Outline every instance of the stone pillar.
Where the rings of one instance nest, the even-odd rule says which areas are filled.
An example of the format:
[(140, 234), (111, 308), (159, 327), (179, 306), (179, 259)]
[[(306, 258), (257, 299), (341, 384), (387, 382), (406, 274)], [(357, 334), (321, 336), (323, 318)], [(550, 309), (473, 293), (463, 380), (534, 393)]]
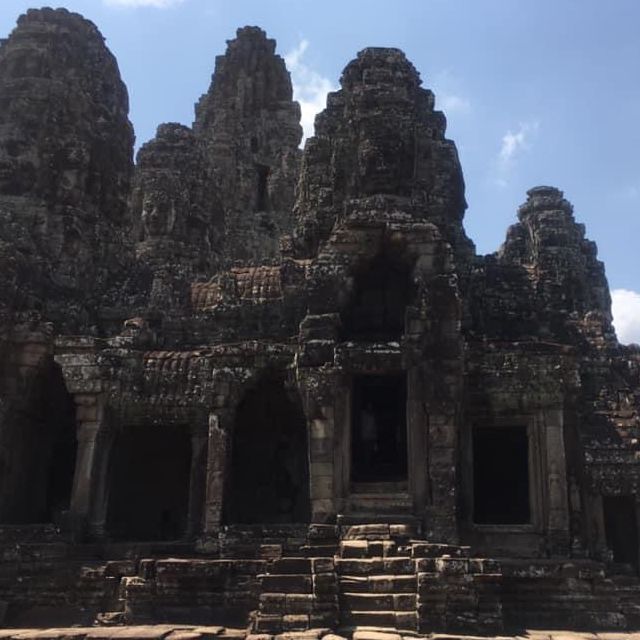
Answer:
[(351, 386), (343, 375), (336, 390), (333, 429), (325, 421), (313, 422), (311, 432), (311, 459), (316, 459), (320, 452), (326, 457), (326, 461), (333, 463), (333, 475), (334, 479), (333, 494), (335, 513), (345, 513), (347, 506), (347, 500), (350, 494), (351, 466), (351, 443), (352, 435), (351, 431), (352, 411)]
[(111, 434), (107, 433), (105, 417), (105, 400), (98, 395), (88, 394), (75, 394), (74, 399), (76, 404), (77, 436), (77, 452), (70, 508), (74, 528), (88, 528), (93, 535), (100, 536), (104, 534), (104, 526), (106, 518), (107, 480), (107, 473)]
[(415, 513), (418, 517), (423, 518), (425, 507), (427, 503), (428, 477), (427, 458), (427, 417), (424, 407), (424, 392), (421, 373), (418, 367), (413, 367), (407, 371), (407, 413), (406, 417), (407, 429), (407, 462), (409, 489), (413, 502)]
[(100, 422), (80, 422), (77, 428), (77, 452), (70, 507), (72, 513), (75, 517), (88, 518), (91, 503), (93, 480), (94, 476), (98, 434), (101, 426)]
[(101, 347), (94, 338), (80, 337), (61, 337), (56, 340), (56, 349), (55, 360), (61, 367), (67, 388), (76, 403), (77, 452), (70, 508), (71, 518), (75, 529), (88, 527), (91, 532), (102, 534), (106, 515), (106, 480), (108, 456), (112, 435), (107, 430), (106, 407), (103, 372), (97, 361), (97, 353)]
[(549, 549), (551, 553), (567, 554), (570, 543), (569, 516), (567, 486), (567, 474), (564, 445), (563, 424), (563, 409), (548, 409), (544, 413), (546, 460), (547, 521), (546, 525), (549, 542)]
[(200, 533), (203, 525), (203, 508), (205, 499), (207, 468), (207, 448), (209, 436), (207, 430), (197, 429), (191, 435), (191, 459), (188, 512), (187, 519), (187, 527), (186, 536), (190, 538)]
[(115, 433), (105, 427), (99, 431), (95, 450), (93, 478), (93, 491), (88, 526), (89, 532), (93, 537), (100, 538), (106, 534), (106, 527), (108, 514), (110, 483), (111, 479), (109, 475), (110, 461)]
[(318, 416), (310, 420), (309, 440), (310, 458), (309, 480), (311, 507), (311, 522), (316, 523), (324, 523), (331, 519), (336, 513), (334, 497), (334, 478), (333, 447), (335, 427), (335, 408), (331, 406), (320, 407)]
[(425, 516), (425, 532), (428, 539), (437, 542), (457, 543), (458, 539), (456, 516), (456, 472), (457, 450), (457, 427), (454, 414), (443, 414), (434, 412), (428, 415), (428, 429), (427, 454), (431, 503), (427, 506)]
[(588, 501), (588, 529), (590, 544), (590, 551), (596, 559), (607, 561), (611, 561), (611, 553), (607, 545), (604, 513), (603, 496), (598, 493), (590, 493)]
[(219, 415), (212, 413), (209, 418), (207, 445), (206, 481), (204, 524), (204, 533), (205, 537), (217, 536), (222, 520), (225, 480), (226, 470), (230, 444), (229, 435), (220, 425)]

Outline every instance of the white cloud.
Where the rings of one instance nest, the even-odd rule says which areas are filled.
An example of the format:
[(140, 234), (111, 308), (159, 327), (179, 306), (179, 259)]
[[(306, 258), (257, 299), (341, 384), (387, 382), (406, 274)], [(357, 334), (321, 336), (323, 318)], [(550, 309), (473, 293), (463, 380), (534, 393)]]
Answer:
[(325, 108), (327, 94), (335, 89), (330, 80), (308, 66), (302, 61), (309, 45), (308, 40), (302, 39), (296, 48), (285, 55), (285, 60), (292, 79), (294, 99), (299, 102), (301, 109), (301, 124), (303, 128), (303, 141), (314, 134), (314, 125), (315, 115)]
[(515, 131), (509, 130), (503, 135), (500, 148), (497, 159), (496, 174), (493, 178), (494, 184), (500, 188), (506, 188), (509, 183), (509, 177), (518, 158), (524, 153), (529, 151), (532, 147), (533, 141), (539, 130), (539, 122), (536, 120), (526, 122), (522, 122)]
[(436, 74), (430, 84), (432, 86), (436, 99), (437, 109), (442, 110), (447, 115), (465, 115), (471, 112), (471, 103), (460, 91), (460, 81), (450, 70), (446, 69)]
[(161, 9), (169, 8), (181, 4), (185, 0), (103, 0), (104, 3), (109, 6), (134, 8), (143, 7), (149, 7)]
[(636, 343), (640, 344), (640, 293), (625, 289), (615, 289), (611, 291), (613, 322), (616, 332), (621, 343), (625, 344), (632, 343)]
[(514, 132), (510, 130), (503, 136), (499, 156), (500, 161), (504, 164), (508, 164), (519, 154), (530, 149), (531, 137), (538, 131), (539, 125), (538, 121), (520, 123), (518, 130)]

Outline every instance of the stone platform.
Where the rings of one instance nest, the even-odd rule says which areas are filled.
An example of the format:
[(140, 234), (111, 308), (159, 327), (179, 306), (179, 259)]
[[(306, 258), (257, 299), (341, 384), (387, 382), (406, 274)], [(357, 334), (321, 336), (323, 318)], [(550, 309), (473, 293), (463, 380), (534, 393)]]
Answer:
[(547, 630), (524, 630), (520, 633), (495, 636), (482, 636), (436, 633), (423, 635), (372, 627), (356, 627), (341, 629), (334, 633), (327, 629), (312, 629), (302, 632), (288, 632), (276, 635), (264, 634), (251, 634), (246, 629), (215, 626), (155, 625), (131, 625), (129, 626), (97, 627), (26, 628), (0, 629), (0, 640), (212, 640), (389, 640), (406, 640), (422, 638), (433, 640), (588, 640), (640, 640), (640, 632), (604, 632), (592, 633), (585, 631)]

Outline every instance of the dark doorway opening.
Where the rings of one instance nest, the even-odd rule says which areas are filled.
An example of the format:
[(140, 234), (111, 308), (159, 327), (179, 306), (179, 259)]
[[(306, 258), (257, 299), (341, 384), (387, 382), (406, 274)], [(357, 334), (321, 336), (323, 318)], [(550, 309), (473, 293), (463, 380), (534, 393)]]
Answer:
[(76, 407), (72, 397), (67, 390), (60, 367), (52, 361), (42, 369), (32, 384), (32, 390), (23, 407), (7, 416), (6, 427), (0, 434), (0, 522), (7, 524), (29, 524), (59, 522), (63, 513), (69, 509), (70, 504), (77, 448), (76, 433)]
[(348, 340), (381, 341), (399, 340), (405, 331), (405, 310), (413, 296), (410, 270), (404, 262), (386, 254), (381, 254), (373, 260), (368, 269), (355, 276), (353, 299), (343, 315), (343, 339)]
[(362, 375), (354, 378), (352, 393), (352, 411), (351, 478), (353, 482), (399, 482), (407, 479), (407, 437), (406, 414), (406, 375)]
[(474, 429), (473, 438), (474, 482), (474, 522), (478, 524), (526, 524), (530, 522), (529, 470), (529, 451), (527, 430), (526, 426), (510, 426), (508, 427), (482, 427)]
[(274, 373), (266, 376), (255, 386), (247, 391), (237, 410), (233, 436), (230, 479), (225, 504), (225, 522), (232, 524), (273, 523), (306, 523), (310, 517), (307, 436), (306, 421), (297, 392), (285, 389), (284, 377)]
[(627, 495), (625, 496), (603, 496), (603, 505), (605, 530), (607, 545), (612, 552), (614, 562), (629, 565), (637, 570), (638, 566), (638, 532), (636, 503), (634, 496)]
[(256, 164), (257, 180), (256, 205), (256, 212), (267, 212), (270, 208), (269, 204), (268, 185), (268, 180), (270, 172), (270, 168), (266, 165)]
[(113, 444), (110, 466), (110, 486), (107, 516), (107, 530), (111, 538), (131, 540), (179, 540), (186, 532), (190, 480), (191, 442), (189, 430), (182, 426), (136, 426), (121, 430)]

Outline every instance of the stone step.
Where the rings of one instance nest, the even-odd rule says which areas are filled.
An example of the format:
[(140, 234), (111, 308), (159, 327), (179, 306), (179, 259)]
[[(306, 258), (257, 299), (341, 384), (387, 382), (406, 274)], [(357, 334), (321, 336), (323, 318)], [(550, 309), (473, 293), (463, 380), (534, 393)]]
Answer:
[(313, 573), (329, 573), (335, 570), (335, 563), (333, 557), (329, 558), (325, 557), (315, 558), (300, 558), (287, 556), (286, 558), (278, 558), (274, 560), (269, 564), (267, 573), (274, 575), (310, 575)]
[(342, 612), (341, 621), (342, 625), (370, 626), (390, 628), (399, 630), (416, 631), (418, 627), (418, 620), (416, 612), (400, 611), (386, 611), (382, 610), (374, 611), (366, 611), (352, 611)]
[(308, 527), (308, 539), (316, 544), (327, 544), (333, 541), (336, 541), (338, 533), (338, 529), (337, 525), (331, 524), (310, 524)]
[(343, 513), (337, 515), (337, 529), (339, 533), (343, 531), (345, 527), (367, 525), (387, 524), (402, 525), (410, 527), (413, 532), (413, 536), (417, 537), (421, 529), (421, 522), (415, 515), (403, 513), (389, 514), (382, 514), (374, 512), (368, 513)]
[(399, 543), (395, 540), (344, 540), (340, 544), (340, 548), (339, 553), (342, 558), (374, 558), (393, 557), (397, 556), (408, 557), (411, 555), (411, 547), (407, 544)]
[(263, 614), (310, 614), (314, 609), (314, 596), (311, 594), (299, 594), (266, 592), (260, 594), (259, 601), (259, 611)]
[(441, 557), (447, 555), (453, 558), (465, 558), (469, 557), (471, 547), (459, 545), (452, 545), (412, 540), (410, 546), (412, 558), (432, 558)]
[(398, 482), (355, 482), (351, 483), (350, 490), (352, 494), (406, 494), (408, 490), (408, 482), (404, 481), (400, 481)]
[(369, 611), (373, 610), (416, 611), (417, 603), (417, 595), (414, 593), (373, 593), (351, 592), (343, 592), (340, 597), (340, 603), (344, 610), (364, 610)]
[(282, 545), (276, 544), (262, 544), (257, 541), (255, 543), (226, 545), (220, 547), (220, 557), (226, 559), (271, 559), (279, 557), (283, 554), (283, 550)]
[(387, 575), (391, 574), (395, 575), (414, 574), (416, 570), (415, 565), (416, 561), (408, 557), (388, 557), (386, 558), (339, 558), (335, 559), (336, 569), (339, 575)]
[(398, 546), (407, 547), (415, 536), (413, 526), (408, 524), (386, 523), (374, 524), (355, 524), (342, 527), (342, 542), (353, 542), (362, 541), (379, 544), (386, 542), (395, 542)]
[[(335, 612), (325, 612), (309, 614), (265, 614), (258, 612), (253, 621), (252, 626), (253, 633), (260, 634), (279, 634), (284, 632), (291, 637), (288, 632), (303, 632), (295, 635), (312, 640), (316, 637), (309, 629), (315, 629), (322, 628), (327, 629), (335, 627), (337, 623), (337, 617)], [(244, 632), (246, 638), (246, 628)]]
[(268, 593), (303, 594), (312, 593), (313, 590), (312, 577), (308, 575), (294, 574), (259, 574), (258, 578), (261, 584), (263, 592)]
[(339, 579), (339, 585), (341, 593), (416, 593), (417, 589), (417, 578), (413, 575), (377, 575), (375, 576), (341, 576)]
[(275, 559), (269, 566), (269, 573), (274, 574), (310, 574), (312, 570), (312, 562), (311, 558), (286, 557)]
[(306, 557), (326, 557), (324, 558), (332, 557), (337, 553), (337, 544), (314, 544), (312, 545), (303, 545), (300, 549), (301, 554)]
[(347, 509), (349, 513), (359, 513), (366, 514), (370, 513), (385, 514), (398, 514), (411, 515), (413, 511), (413, 498), (409, 493), (403, 492), (392, 492), (390, 493), (361, 493), (357, 494), (353, 493), (347, 498)]

